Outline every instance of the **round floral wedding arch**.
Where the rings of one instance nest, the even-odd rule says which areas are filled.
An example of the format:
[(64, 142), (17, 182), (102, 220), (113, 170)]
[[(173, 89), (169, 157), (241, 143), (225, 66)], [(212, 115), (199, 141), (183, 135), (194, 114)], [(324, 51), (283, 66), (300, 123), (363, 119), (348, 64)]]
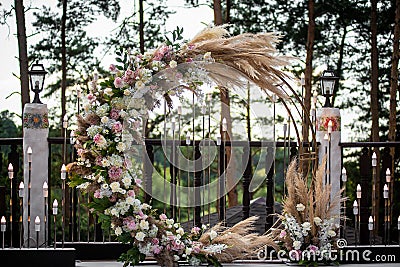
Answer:
[(218, 225), (210, 229), (195, 227), (187, 232), (177, 223), (163, 214), (158, 214), (150, 205), (141, 202), (137, 196), (142, 183), (142, 167), (132, 159), (126, 159), (126, 151), (130, 150), (134, 143), (143, 144), (141, 125), (149, 110), (160, 102), (159, 94), (169, 103), (171, 94), (178, 95), (185, 90), (190, 90), (201, 97), (200, 85), (210, 79), (221, 85), (230, 84), (240, 85), (244, 79), (250, 80), (264, 90), (270, 91), (285, 99), (284, 93), (273, 85), (286, 76), (277, 68), (287, 63), (285, 59), (275, 56), (275, 45), (278, 40), (276, 36), (268, 33), (254, 34), (244, 34), (230, 38), (224, 27), (209, 27), (198, 34), (193, 40), (178, 47), (171, 44), (163, 44), (155, 50), (141, 54), (122, 50), (117, 52), (118, 64), (110, 66), (110, 76), (102, 80), (94, 77), (87, 95), (83, 115), (78, 115), (78, 127), (74, 134), (76, 138), (75, 144), (78, 154), (78, 160), (69, 166), (72, 175), (70, 186), (75, 186), (95, 197), (91, 207), (98, 215), (100, 221), (105, 228), (110, 227), (120, 242), (132, 244), (132, 248), (121, 256), (121, 260), (135, 265), (151, 253), (161, 266), (172, 266), (179, 260), (185, 260), (194, 265), (204, 261), (219, 267), (221, 261), (231, 261), (269, 242), (269, 238), (250, 234), (255, 218), (251, 218), (227, 230)]

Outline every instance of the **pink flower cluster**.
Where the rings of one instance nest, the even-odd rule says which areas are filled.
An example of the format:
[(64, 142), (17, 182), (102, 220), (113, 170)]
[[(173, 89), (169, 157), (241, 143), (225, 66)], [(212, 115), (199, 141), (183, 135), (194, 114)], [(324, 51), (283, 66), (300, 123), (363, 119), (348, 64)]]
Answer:
[(121, 168), (114, 166), (112, 166), (108, 171), (109, 176), (111, 181), (119, 181), (120, 177), (121, 177), (122, 173), (123, 172)]

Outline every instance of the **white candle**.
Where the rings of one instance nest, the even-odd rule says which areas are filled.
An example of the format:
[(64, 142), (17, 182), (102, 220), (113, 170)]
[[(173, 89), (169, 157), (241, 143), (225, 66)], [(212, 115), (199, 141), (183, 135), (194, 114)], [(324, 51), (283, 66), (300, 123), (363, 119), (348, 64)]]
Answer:
[(175, 119), (173, 118), (172, 117), (171, 124), (172, 131), (175, 131)]
[(81, 89), (80, 85), (76, 85), (76, 90), (78, 99), (79, 98), (81, 98)]
[(400, 232), (400, 216), (399, 214), (398, 221), (398, 229)]
[(93, 79), (96, 83), (98, 79), (98, 72), (96, 67), (93, 72)]
[(313, 98), (313, 102), (315, 106), (316, 106), (318, 94), (317, 91), (314, 91)]
[(67, 114), (65, 114), (63, 120), (63, 127), (64, 129), (68, 128), (68, 118)]
[(373, 229), (374, 224), (373, 226), (374, 222), (374, 221), (372, 216), (370, 216), (369, 219), (368, 227), (369, 231), (372, 231)]
[(328, 134), (331, 134), (332, 133), (333, 123), (331, 119), (328, 123)]
[(178, 112), (178, 115), (181, 115), (182, 113), (182, 106), (180, 105), (179, 104), (177, 108)]
[(357, 198), (360, 199), (361, 199), (361, 193), (362, 193), (361, 189), (361, 185), (359, 184), (357, 184), (356, 195), (357, 193)]
[(23, 198), (24, 190), (24, 183), (22, 182), (20, 182), (19, 189), (19, 197), (22, 198)]
[(277, 99), (277, 98), (276, 94), (272, 94), (271, 99), (273, 103), (276, 103)]
[(202, 114), (204, 115), (206, 112), (206, 105), (205, 100), (202, 104), (201, 111)]
[(305, 78), (304, 73), (301, 73), (300, 82), (301, 82), (301, 86), (305, 86)]
[(13, 179), (14, 172), (13, 171), (13, 166), (10, 162), (8, 168), (8, 173), (9, 179)]
[(43, 183), (43, 197), (46, 198), (48, 197), (48, 185), (46, 181)]
[(207, 94), (207, 99), (210, 103), (212, 98), (212, 93), (210, 92), (208, 93)]
[(56, 198), (53, 203), (53, 207), (52, 205), (53, 211), (53, 215), (57, 215), (58, 213), (58, 202)]
[(190, 132), (188, 131), (186, 135), (186, 145), (190, 145)]
[(372, 166), (375, 167), (377, 166), (377, 156), (375, 152), (374, 152), (372, 156)]
[(347, 181), (347, 172), (345, 168), (343, 166), (342, 171), (342, 181), (345, 182)]
[(387, 168), (386, 173), (386, 182), (389, 183), (390, 183), (391, 179), (391, 172), (389, 168)]
[(64, 180), (66, 179), (66, 167), (64, 163), (61, 168), (61, 179)]
[(222, 131), (225, 132), (227, 131), (227, 122), (226, 118), (223, 118), (222, 123)]
[(2, 216), (1, 219), (1, 232), (5, 232), (6, 230), (6, 221), (5, 216)]
[(35, 231), (38, 232), (40, 231), (40, 220), (39, 216), (36, 216), (35, 221)]
[(325, 134), (324, 136), (324, 140), (328, 141), (327, 140), (329, 139), (328, 134)]
[(218, 146), (221, 145), (221, 135), (219, 134), (217, 134), (216, 138), (217, 136), (217, 144)]
[(358, 215), (358, 204), (356, 200), (355, 200), (353, 204), (353, 213), (354, 215)]
[(28, 157), (28, 162), (32, 162), (32, 154), (33, 152), (31, 147), (28, 147), (27, 151)]
[(384, 193), (383, 191), (384, 195), (384, 199), (388, 199), (389, 197), (389, 189), (387, 184), (385, 184), (384, 187)]

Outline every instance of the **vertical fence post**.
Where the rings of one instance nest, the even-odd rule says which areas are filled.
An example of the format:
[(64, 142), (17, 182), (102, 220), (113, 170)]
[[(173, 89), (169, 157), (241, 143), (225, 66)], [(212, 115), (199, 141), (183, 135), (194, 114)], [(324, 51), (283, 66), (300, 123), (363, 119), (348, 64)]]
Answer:
[[(390, 153), (390, 149), (389, 147), (385, 147), (383, 152), (381, 155), (382, 162), (380, 176), (379, 180), (383, 181), (383, 185), (386, 184), (389, 188), (389, 192), (390, 192), (388, 200), (388, 212), (382, 216), (382, 212), (378, 218), (379, 219), (380, 218), (381, 219), (378, 223), (382, 224), (382, 218), (384, 218), (383, 222), (384, 222), (385, 225), (384, 230), (384, 244), (390, 244), (390, 239), (391, 220), (392, 222), (391, 213), (391, 206), (392, 204), (390, 200), (391, 194), (392, 196), (394, 192), (390, 184), (391, 183), (387, 184), (386, 179), (386, 171), (387, 169), (392, 170), (392, 157)], [(377, 189), (378, 190), (382, 190), (383, 186), (380, 186), (382, 187)]]
[(202, 161), (200, 160), (201, 156), (200, 147), (199, 149), (199, 144), (196, 144), (195, 149), (195, 163), (194, 184), (194, 195), (195, 199), (194, 204), (195, 202), (194, 219), (194, 225), (198, 227), (201, 227), (201, 198), (200, 189), (201, 185), (202, 167)]
[(369, 208), (371, 205), (371, 189), (370, 191), (371, 185), (371, 159), (368, 148), (362, 148), (362, 153), (360, 157), (360, 173), (361, 179), (360, 183), (362, 190), (362, 195), (359, 208), (360, 216), (360, 244), (369, 244), (369, 232), (368, 228)]
[(153, 169), (154, 157), (153, 146), (150, 144), (146, 144), (146, 153), (144, 153), (144, 162), (145, 192), (145, 203), (149, 203), (152, 197), (151, 195), (152, 193), (152, 179)]
[(175, 165), (173, 164), (176, 164), (176, 151), (175, 142), (174, 139), (171, 145), (171, 150), (170, 159), (171, 157), (170, 164), (170, 174), (171, 180), (170, 178), (171, 184), (170, 188), (171, 193), (170, 198), (170, 206), (172, 218), (175, 221), (177, 221), (177, 196), (176, 192), (177, 192), (176, 188), (177, 182), (177, 169)]
[(12, 144), (10, 148), (11, 148), (11, 150), (8, 155), (8, 161), (13, 165), (14, 177), (12, 180), (12, 191), (13, 189), (12, 196), (13, 196), (12, 203), (13, 203), (11, 212), (12, 220), (13, 218), (12, 225), (12, 236), (14, 247), (18, 247), (19, 245), (19, 218), (18, 214), (19, 208), (19, 202), (17, 197), (18, 193), (17, 189), (19, 184), (18, 181), (18, 175), (20, 166), (19, 163), (19, 154), (17, 151), (17, 146), (16, 144)]
[(244, 146), (243, 149), (242, 163), (244, 168), (243, 181), (243, 219), (245, 219), (249, 218), (250, 212), (250, 196), (249, 187), (251, 179), (252, 172), (251, 159), (251, 150), (249, 146)]
[[(274, 202), (274, 175), (275, 169), (274, 162), (272, 162), (272, 164), (270, 168), (269, 169), (268, 173), (266, 173), (267, 177), (266, 182), (267, 191), (266, 200), (266, 220), (265, 229), (266, 231), (270, 229), (271, 228), (273, 224)], [(268, 157), (270, 157), (270, 153), (274, 153), (274, 148), (270, 146), (267, 149), (266, 158), (266, 162), (268, 165)], [(266, 166), (266, 170), (268, 170), (268, 166)]]
[(219, 191), (218, 193), (219, 197), (219, 215), (218, 219), (220, 223), (221, 221), (224, 226), (225, 224), (225, 208), (226, 204), (225, 193), (225, 176), (224, 172), (226, 171), (225, 168), (225, 155), (224, 150), (225, 152), (225, 147), (224, 142), (221, 142), (220, 146), (219, 147), (220, 151), (219, 152), (219, 175), (218, 179), (219, 187), (218, 185)]

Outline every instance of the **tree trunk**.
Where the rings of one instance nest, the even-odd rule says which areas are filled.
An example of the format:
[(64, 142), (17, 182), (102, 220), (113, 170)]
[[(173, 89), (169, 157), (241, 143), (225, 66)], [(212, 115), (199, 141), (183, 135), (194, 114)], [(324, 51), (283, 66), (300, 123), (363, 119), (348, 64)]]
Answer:
[[(379, 141), (379, 114), (378, 91), (378, 60), (377, 37), (377, 0), (371, 0), (371, 41), (371, 92), (370, 96), (371, 104), (371, 114), (372, 118), (371, 137), (373, 142)], [(375, 194), (372, 199), (374, 222), (374, 230), (375, 232), (379, 231), (378, 226), (379, 205), (380, 185), (379, 179), (377, 179), (375, 184), (372, 185), (375, 186)], [(380, 158), (379, 153), (379, 149), (375, 148), (376, 155), (378, 160), (377, 169), (377, 175), (379, 178), (379, 160)]]
[[(305, 110), (304, 111), (304, 115), (302, 125), (302, 132), (303, 142), (308, 142), (309, 138), (309, 126), (310, 128), (309, 122), (306, 118), (306, 116), (309, 116), (311, 107), (311, 98), (312, 78), (312, 74), (313, 68), (312, 64), (313, 58), (313, 48), (315, 36), (315, 19), (314, 0), (308, 0), (308, 28), (306, 48), (306, 57), (305, 80), (305, 92), (303, 101)], [(307, 173), (307, 169), (308, 164), (305, 161), (305, 164), (298, 164), (304, 173)], [(299, 154), (303, 154), (306, 152), (301, 144)]]
[[(63, 0), (62, 5), (62, 10), (61, 31), (61, 66), (62, 70), (61, 89), (61, 103), (62, 107), (61, 120), (61, 126), (63, 123), (63, 119), (66, 113), (66, 89), (67, 85), (66, 82), (67, 74), (66, 47), (66, 28), (67, 4), (67, 0)], [(64, 137), (64, 131), (62, 127), (61, 128), (61, 136)]]
[[(398, 69), (399, 61), (399, 49), (400, 27), (400, 0), (396, 0), (395, 5), (395, 23), (394, 27), (393, 48), (392, 61), (391, 72), (390, 95), (390, 105), (389, 124), (389, 128), (388, 141), (395, 141), (396, 137), (396, 105), (397, 99), (396, 99), (398, 87), (398, 77), (399, 73)], [(390, 151), (391, 157), (392, 157), (391, 172), (393, 175), (395, 168), (395, 149), (393, 146)], [(391, 183), (388, 188), (393, 188), (394, 183), (392, 178)], [(391, 194), (391, 198), (390, 200), (393, 204), (393, 194)], [(392, 209), (390, 209), (390, 217), (392, 217)]]
[(145, 0), (139, 0), (139, 30), (140, 46), (140, 50), (141, 54), (144, 54), (144, 12), (143, 1)]
[[(238, 205), (238, 196), (236, 188), (237, 187), (232, 185), (232, 181), (234, 180), (235, 170), (235, 164), (234, 160), (232, 156), (232, 151), (230, 147), (226, 147), (226, 155), (228, 160), (227, 164), (228, 168), (226, 171), (226, 175), (227, 179), (226, 183), (228, 188), (233, 188), (228, 193), (228, 206), (230, 207)], [(229, 93), (228, 89), (224, 87), (220, 87), (221, 114), (221, 123), (224, 117), (227, 122), (227, 135), (225, 140), (229, 141), (232, 134), (232, 122), (230, 112), (230, 100)], [(222, 25), (223, 23), (221, 0), (214, 0), (214, 21), (215, 25)], [(229, 18), (229, 14), (226, 14), (226, 17)], [(223, 136), (222, 129), (221, 130), (221, 136)]]
[[(343, 61), (344, 55), (344, 50), (346, 37), (348, 32), (347, 30), (347, 26), (345, 26), (343, 30), (343, 34), (341, 39), (341, 43), (339, 49), (339, 56), (336, 72), (337, 77), (341, 78), (342, 74)], [(335, 85), (333, 94), (332, 99), (332, 105), (334, 108), (334, 104), (339, 87), (339, 82), (336, 82)]]
[(24, 9), (23, 0), (15, 0), (15, 8), (17, 28), (17, 34), (19, 54), (20, 79), (21, 87), (21, 96), (22, 116), (25, 104), (30, 102), (29, 87), (28, 63), (27, 48), (27, 43), (25, 21), (25, 16)]

